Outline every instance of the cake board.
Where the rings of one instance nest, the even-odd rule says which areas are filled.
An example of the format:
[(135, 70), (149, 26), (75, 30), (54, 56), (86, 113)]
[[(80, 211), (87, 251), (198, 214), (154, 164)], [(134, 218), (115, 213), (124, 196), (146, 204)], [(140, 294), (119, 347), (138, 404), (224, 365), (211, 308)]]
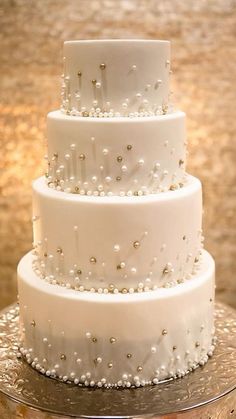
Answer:
[(149, 386), (137, 389), (124, 389), (120, 390), (108, 389), (92, 389), (79, 387), (48, 378), (40, 374), (29, 366), (25, 361), (17, 358), (18, 348), (17, 344), (19, 329), (18, 304), (13, 305), (0, 312), (0, 419), (7, 419), (21, 418), (26, 419), (87, 418), (130, 418), (196, 419), (226, 419), (236, 418), (236, 311), (221, 303), (216, 303), (215, 312), (217, 344), (213, 355), (204, 367), (200, 367), (183, 378), (175, 380), (168, 380), (155, 386)]

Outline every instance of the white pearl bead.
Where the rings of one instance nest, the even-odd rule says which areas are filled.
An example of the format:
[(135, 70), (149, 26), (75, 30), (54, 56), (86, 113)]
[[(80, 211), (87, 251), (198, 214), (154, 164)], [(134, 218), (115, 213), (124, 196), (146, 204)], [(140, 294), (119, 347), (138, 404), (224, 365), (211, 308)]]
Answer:
[(144, 160), (142, 159), (141, 158), (138, 162), (139, 167), (140, 166), (143, 166), (144, 164)]
[(114, 245), (114, 249), (113, 247), (114, 251), (115, 252), (119, 252), (120, 250), (120, 246), (118, 244)]

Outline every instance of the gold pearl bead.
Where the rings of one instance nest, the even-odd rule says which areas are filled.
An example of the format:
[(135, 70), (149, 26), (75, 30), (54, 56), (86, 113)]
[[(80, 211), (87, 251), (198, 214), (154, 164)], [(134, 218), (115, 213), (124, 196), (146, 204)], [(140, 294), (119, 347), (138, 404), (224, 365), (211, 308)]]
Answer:
[(175, 351), (177, 348), (178, 347), (174, 345), (173, 347), (173, 351)]
[(108, 368), (112, 368), (113, 366), (113, 364), (112, 363), (108, 363)]
[(120, 162), (118, 163), (122, 162), (123, 159), (122, 156), (118, 156), (117, 158), (117, 162)]
[(66, 360), (66, 355), (65, 354), (61, 354), (60, 359), (62, 360)]
[(95, 337), (93, 337), (92, 340), (92, 342), (96, 343), (97, 342), (97, 338)]
[(97, 261), (95, 257), (91, 257), (90, 259), (90, 263), (95, 264), (96, 264)]
[(89, 112), (87, 111), (83, 111), (82, 116), (85, 117), (89, 117)]
[(167, 330), (165, 329), (162, 330), (162, 334), (163, 336), (167, 335)]
[(96, 85), (97, 80), (96, 79), (92, 79), (92, 84), (95, 85)]
[(119, 177), (118, 175), (116, 178), (116, 181), (120, 181), (121, 179), (120, 175)]
[(103, 70), (106, 68), (106, 64), (102, 63), (100, 65), (100, 69)]
[(137, 369), (138, 372), (141, 372), (143, 368), (140, 366), (138, 366)]
[(79, 78), (80, 77), (82, 76), (82, 72), (80, 71), (79, 70), (77, 74)]
[(75, 272), (77, 272), (77, 275), (81, 275), (82, 273), (83, 272), (79, 269)]
[(137, 249), (140, 247), (140, 242), (139, 241), (135, 241), (133, 244), (133, 246), (136, 250)]
[(63, 253), (62, 248), (58, 247), (57, 249), (57, 253), (62, 254)]
[(179, 167), (183, 165), (184, 164), (184, 160), (180, 159), (179, 162)]
[(127, 145), (127, 149), (129, 152), (132, 148), (132, 145)]
[(163, 270), (163, 274), (168, 274), (169, 272), (168, 266), (167, 268), (166, 266)]
[(85, 155), (84, 154), (80, 154), (79, 157), (79, 158), (81, 161), (85, 160)]
[(110, 343), (112, 343), (112, 344), (116, 342), (116, 338), (112, 337), (110, 339)]
[(129, 360), (132, 356), (132, 354), (130, 353), (129, 354), (128, 352), (127, 357)]
[(36, 324), (35, 320), (32, 320), (30, 324), (31, 324), (31, 326), (35, 327), (36, 325)]

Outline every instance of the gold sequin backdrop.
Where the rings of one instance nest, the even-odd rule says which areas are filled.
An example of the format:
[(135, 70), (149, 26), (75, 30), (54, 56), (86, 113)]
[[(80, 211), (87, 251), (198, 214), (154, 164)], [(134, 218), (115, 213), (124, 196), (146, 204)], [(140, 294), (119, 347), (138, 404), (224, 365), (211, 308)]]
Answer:
[(0, 0), (1, 38), (0, 46), (1, 78), (1, 112), (0, 187), (1, 191), (0, 224), (1, 231), (0, 246), (0, 308), (16, 299), (16, 267), (19, 260), (31, 247), (32, 238), (31, 221), (31, 180), (44, 172), (43, 157), (46, 151), (45, 117), (48, 111), (59, 108), (60, 92), (60, 74), (62, 70), (62, 44), (64, 40), (86, 38), (135, 38), (169, 39), (172, 43), (172, 66), (173, 70), (172, 89), (175, 93), (175, 106), (187, 112), (189, 149), (188, 171), (202, 180), (204, 191), (204, 221), (205, 245), (215, 258), (217, 269), (217, 290), (218, 298), (236, 307), (236, 245), (235, 241), (236, 219), (234, 212), (236, 197), (236, 63), (236, 4), (233, 0), (59, 0)]

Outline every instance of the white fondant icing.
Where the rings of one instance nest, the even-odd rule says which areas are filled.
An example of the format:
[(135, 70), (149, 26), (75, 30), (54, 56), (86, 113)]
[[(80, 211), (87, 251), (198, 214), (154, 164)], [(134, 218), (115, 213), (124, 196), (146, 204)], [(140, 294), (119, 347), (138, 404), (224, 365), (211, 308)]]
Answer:
[(171, 286), (186, 279), (198, 266), (199, 253), (201, 246), (202, 201), (201, 190), (201, 184), (198, 179), (188, 176), (188, 182), (184, 187), (176, 191), (171, 191), (161, 194), (136, 197), (106, 197), (80, 196), (54, 190), (47, 187), (42, 177), (33, 183), (33, 212), (36, 220), (33, 224), (35, 252), (35, 270), (48, 281), (75, 287), (80, 290), (87, 289), (114, 289), (120, 291), (132, 288), (141, 291), (151, 289), (156, 286)]
[(178, 188), (179, 184), (185, 182), (185, 148), (186, 144), (185, 121), (185, 114), (181, 112), (176, 112), (164, 116), (144, 118), (127, 118), (97, 119), (66, 116), (57, 111), (48, 114), (47, 124), (48, 128), (48, 183), (57, 189), (64, 190), (69, 188), (71, 192), (90, 194), (95, 192), (107, 194), (111, 192), (116, 195), (123, 193), (127, 195), (136, 193), (140, 191), (145, 194), (150, 193), (155, 193), (171, 188)]
[(214, 262), (210, 255), (204, 251), (202, 266), (196, 279), (192, 279), (171, 289), (162, 289), (141, 294), (125, 295), (102, 295), (85, 292), (81, 293), (48, 284), (39, 280), (32, 270), (32, 257), (29, 253), (21, 260), (18, 269), (20, 316), (22, 335), (22, 345), (21, 352), (32, 366), (48, 376), (59, 377), (65, 381), (70, 380), (78, 384), (105, 386), (121, 386), (125, 387), (156, 383), (165, 378), (183, 376), (187, 372), (206, 362), (214, 347), (212, 340), (214, 333), (213, 317), (214, 299)]
[(62, 92), (62, 112), (53, 112), (48, 115), (48, 166), (47, 183), (42, 177), (33, 183), (33, 211), (34, 251), (23, 258), (18, 266), (21, 330), (20, 352), (32, 367), (49, 377), (56, 377), (80, 385), (104, 387), (137, 387), (158, 382), (168, 377), (179, 377), (205, 363), (214, 349), (214, 327), (213, 312), (214, 290), (214, 260), (203, 250), (201, 182), (185, 173), (185, 115), (181, 112), (173, 112), (169, 99), (169, 79), (170, 69), (169, 42), (142, 40), (67, 41), (64, 46), (64, 66)]
[(100, 116), (133, 115), (137, 113), (143, 115), (147, 114), (166, 113), (168, 108), (170, 59), (170, 45), (169, 41), (145, 40), (86, 40), (84, 41), (69, 41), (64, 43), (64, 63), (62, 93), (62, 108), (65, 112), (85, 116)]

